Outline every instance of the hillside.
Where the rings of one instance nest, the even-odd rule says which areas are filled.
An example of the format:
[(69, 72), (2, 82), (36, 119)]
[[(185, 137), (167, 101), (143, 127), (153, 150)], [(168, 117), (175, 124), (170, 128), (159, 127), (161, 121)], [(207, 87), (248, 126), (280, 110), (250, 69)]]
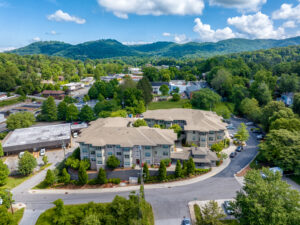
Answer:
[(231, 39), (220, 41), (215, 43), (211, 42), (201, 43), (195, 42), (191, 42), (184, 44), (179, 44), (171, 42), (157, 42), (149, 44), (127, 46), (115, 40), (110, 39), (86, 42), (81, 44), (73, 45), (61, 42), (54, 41), (44, 42), (36, 42), (22, 48), (11, 51), (13, 53), (23, 55), (42, 54), (65, 57), (75, 59), (97, 59), (130, 56), (158, 56), (179, 58), (184, 57), (211, 57), (211, 56), (248, 51), (252, 51), (262, 49), (267, 49), (277, 47), (284, 47), (294, 45), (300, 45), (300, 37), (296, 37), (282, 40), (264, 39), (249, 40), (247, 39)]

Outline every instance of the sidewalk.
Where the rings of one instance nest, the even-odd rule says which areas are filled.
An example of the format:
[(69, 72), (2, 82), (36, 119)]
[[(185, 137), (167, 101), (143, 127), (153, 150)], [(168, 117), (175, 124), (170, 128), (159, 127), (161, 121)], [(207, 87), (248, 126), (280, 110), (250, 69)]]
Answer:
[[(229, 157), (228, 158), (224, 160), (222, 164), (218, 167), (213, 167), (211, 171), (203, 175), (193, 178), (185, 180), (179, 181), (170, 182), (155, 184), (145, 184), (145, 189), (153, 189), (166, 188), (175, 187), (193, 184), (207, 179), (214, 176), (222, 171), (226, 168), (227, 168), (231, 161)], [(116, 187), (112, 188), (94, 189), (76, 189), (78, 190), (70, 189), (49, 189), (33, 190), (29, 190), (29, 193), (38, 194), (62, 194), (69, 193), (67, 194), (88, 193), (106, 193), (119, 192), (134, 191), (139, 190), (139, 185), (134, 185), (136, 186)], [(225, 153), (229, 155), (232, 151), (235, 151), (236, 146), (232, 145), (231, 146), (223, 151)]]

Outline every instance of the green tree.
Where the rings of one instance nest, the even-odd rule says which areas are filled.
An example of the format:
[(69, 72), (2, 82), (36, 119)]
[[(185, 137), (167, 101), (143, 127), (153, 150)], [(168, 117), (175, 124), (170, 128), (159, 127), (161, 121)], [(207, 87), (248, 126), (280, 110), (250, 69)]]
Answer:
[(204, 109), (208, 110), (214, 108), (216, 104), (220, 102), (221, 100), (221, 96), (218, 95), (218, 94), (211, 90), (207, 88), (205, 88), (193, 93), (191, 103), (194, 107), (200, 109)]
[(159, 90), (162, 94), (164, 96), (168, 95), (169, 91), (169, 89), (168, 85), (164, 84), (160, 86)]
[(216, 75), (211, 82), (212, 87), (222, 96), (224, 97), (228, 97), (231, 94), (232, 90), (233, 81), (232, 80), (232, 75), (225, 69), (219, 69)]
[(134, 127), (147, 126), (148, 126), (145, 120), (141, 119), (137, 119), (133, 124)]
[(89, 89), (88, 94), (91, 100), (92, 99), (97, 99), (99, 94), (95, 84)]
[(175, 171), (175, 177), (178, 178), (182, 177), (182, 169), (181, 164), (179, 160), (177, 160)]
[(4, 156), (4, 153), (3, 148), (1, 142), (0, 143), (0, 158)]
[(261, 152), (261, 156), (266, 160), (277, 166), (281, 167), (285, 171), (292, 171), (296, 173), (296, 174), (300, 174), (300, 163), (298, 159), (300, 158), (299, 145), (300, 147), (300, 133), (281, 129), (282, 130), (271, 130), (267, 136), (265, 142), (261, 143), (259, 151)]
[(181, 133), (182, 129), (180, 126), (181, 125), (175, 124), (174, 124), (168, 129), (173, 129), (174, 131), (177, 135), (177, 137), (179, 137)]
[(248, 98), (244, 98), (246, 99), (243, 99), (240, 105), (240, 107), (239, 109), (243, 115), (244, 115), (249, 119), (255, 122), (259, 122), (261, 120), (262, 114), (261, 109), (260, 109), (258, 101), (254, 98), (250, 99)]
[(0, 197), (3, 201), (2, 206), (6, 207), (6, 209), (10, 208), (10, 205), (12, 197), (12, 193), (9, 191), (3, 188), (0, 188)]
[(176, 101), (177, 102), (181, 100), (179, 99), (181, 99), (179, 94), (177, 93), (173, 93), (172, 96), (172, 101)]
[(31, 174), (36, 166), (37, 166), (37, 162), (33, 155), (26, 151), (25, 150), (24, 154), (20, 160), (19, 158), (18, 167), (18, 171), (21, 175), (25, 176)]
[(87, 105), (84, 105), (79, 114), (79, 119), (82, 121), (89, 122), (95, 119), (94, 112), (92, 108)]
[(279, 112), (280, 110), (284, 110), (286, 108), (283, 102), (273, 101), (272, 101), (267, 104), (267, 105), (263, 107), (262, 111), (261, 122), (266, 130), (268, 130), (270, 125), (270, 119), (274, 114), (275, 112)]
[(232, 206), (234, 210), (234, 215), (239, 221), (241, 225), (260, 225), (279, 224), (283, 225), (287, 224), (292, 225), (300, 224), (300, 196), (298, 191), (292, 190), (286, 182), (281, 180), (280, 172), (275, 174), (264, 167), (263, 172), (266, 178), (263, 178), (260, 171), (254, 170), (248, 171), (245, 177), (245, 186), (237, 194), (235, 202), (232, 202)]
[(246, 142), (249, 138), (249, 131), (248, 133), (247, 126), (243, 123), (241, 123), (238, 128), (237, 132), (235, 136), (238, 140), (242, 142)]
[(68, 173), (66, 168), (64, 168), (62, 172), (62, 174), (61, 181), (65, 184), (69, 184), (70, 182), (70, 178), (71, 178), (69, 173)]
[(16, 224), (11, 213), (9, 213), (6, 207), (1, 205), (0, 206), (0, 224), (3, 225), (14, 225)]
[(143, 74), (144, 72), (143, 76), (148, 78), (149, 80), (149, 81), (153, 82), (154, 81), (159, 81), (159, 71), (154, 67), (145, 67), (143, 70)]
[(46, 176), (44, 180), (44, 183), (48, 186), (52, 186), (54, 184), (55, 180), (55, 176), (52, 170), (48, 169), (47, 172)]
[(293, 106), (291, 107), (293, 107), (293, 111), (299, 115), (300, 115), (300, 93), (295, 93), (294, 96), (293, 102)]
[(36, 120), (33, 114), (29, 112), (20, 112), (18, 113), (12, 114), (8, 117), (6, 122), (7, 126), (8, 129), (11, 130), (22, 128), (26, 128), (32, 126), (35, 122)]
[(77, 108), (74, 104), (70, 104), (67, 109), (66, 120), (69, 121), (69, 122), (78, 120), (79, 112)]
[(60, 225), (65, 225), (65, 224), (67, 220), (68, 215), (65, 208), (64, 203), (62, 199), (58, 199), (52, 203), (55, 205), (54, 209), (54, 213), (52, 217), (52, 220), (53, 224)]
[(259, 101), (260, 105), (265, 105), (269, 103), (272, 99), (272, 95), (270, 94), (272, 94), (267, 84), (263, 82), (261, 83), (260, 83), (254, 93), (254, 97)]
[(296, 118), (286, 119), (288, 118), (281, 118), (277, 119), (271, 123), (270, 130), (274, 130), (285, 129), (291, 131), (300, 131), (300, 120)]
[(58, 104), (58, 108), (57, 119), (60, 120), (65, 121), (66, 119), (67, 112), (68, 106), (66, 102), (64, 101), (63, 101)]
[(279, 80), (279, 85), (278, 83), (279, 89), (279, 90), (281, 93), (294, 92), (298, 90), (299, 88), (299, 79), (297, 75), (298, 74), (290, 74), (292, 75), (286, 74), (282, 74)]
[(223, 213), (223, 210), (219, 207), (217, 202), (215, 201), (209, 201), (208, 203), (203, 206), (200, 210), (201, 215), (196, 218), (198, 218), (197, 223), (197, 225), (221, 225), (224, 223), (220, 220), (223, 219), (227, 216)]
[(48, 97), (47, 100), (44, 101), (42, 105), (41, 116), (41, 120), (48, 121), (50, 122), (53, 121), (57, 120), (57, 108), (53, 97)]
[(217, 153), (219, 153), (223, 150), (224, 146), (225, 145), (221, 142), (217, 143), (212, 144), (211, 149), (213, 151)]
[(100, 168), (98, 172), (97, 181), (98, 184), (105, 184), (107, 183), (106, 172), (103, 168)]
[(143, 175), (145, 180), (149, 179), (150, 175), (148, 165), (146, 161), (143, 166)]
[(152, 92), (152, 88), (151, 83), (150, 83), (148, 78), (146, 76), (142, 76), (144, 77), (138, 82), (137, 87), (137, 88), (141, 90), (143, 94), (143, 99), (146, 105), (147, 105), (152, 101), (153, 97)]
[(79, 184), (83, 185), (87, 183), (88, 179), (88, 175), (86, 171), (86, 169), (83, 163), (81, 161), (80, 163), (78, 173), (78, 180)]
[(106, 162), (106, 166), (111, 169), (115, 169), (116, 168), (120, 165), (120, 161), (119, 160), (116, 156), (112, 155), (113, 156), (109, 156)]
[(192, 157), (190, 157), (187, 163), (187, 175), (191, 175), (194, 174), (195, 170), (195, 164)]
[(47, 166), (48, 160), (48, 158), (45, 154), (42, 159), (42, 160), (45, 166), (46, 164)]
[(101, 224), (97, 215), (95, 214), (91, 214), (85, 217), (84, 218), (81, 224), (84, 225), (101, 225)]
[(158, 176), (160, 181), (164, 181), (166, 179), (167, 175), (166, 165), (165, 165), (164, 161), (160, 161), (160, 165), (158, 173)]
[(6, 164), (0, 159), (0, 186), (2, 186), (6, 184), (7, 183), (7, 179), (9, 174), (9, 170)]

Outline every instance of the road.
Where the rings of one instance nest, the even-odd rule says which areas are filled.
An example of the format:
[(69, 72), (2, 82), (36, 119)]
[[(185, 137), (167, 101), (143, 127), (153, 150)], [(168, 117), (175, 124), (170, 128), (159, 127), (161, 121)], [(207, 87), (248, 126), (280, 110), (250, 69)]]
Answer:
[[(233, 198), (241, 187), (234, 177), (234, 174), (249, 163), (256, 154), (258, 141), (252, 133), (244, 151), (240, 153), (233, 159), (228, 167), (218, 174), (212, 177), (200, 182), (188, 185), (169, 188), (153, 189), (145, 189), (145, 195), (146, 199), (153, 207), (155, 218), (155, 224), (160, 225), (170, 224), (175, 225), (180, 223), (183, 216), (189, 217), (188, 202), (195, 200), (209, 200)], [(117, 195), (123, 196), (125, 197), (129, 195), (129, 192), (108, 193), (94, 194), (66, 194), (58, 194), (54, 192), (50, 194), (32, 194), (28, 193), (28, 188), (23, 189), (19, 186), (18, 190), (13, 191), (15, 202), (24, 202), (27, 206), (24, 216), (21, 222), (22, 225), (29, 225), (34, 224), (40, 213), (53, 206), (52, 202), (59, 198), (63, 199), (66, 204), (86, 203), (91, 201), (98, 202), (110, 202)], [(242, 120), (240, 119), (232, 119), (232, 122), (236, 128)]]

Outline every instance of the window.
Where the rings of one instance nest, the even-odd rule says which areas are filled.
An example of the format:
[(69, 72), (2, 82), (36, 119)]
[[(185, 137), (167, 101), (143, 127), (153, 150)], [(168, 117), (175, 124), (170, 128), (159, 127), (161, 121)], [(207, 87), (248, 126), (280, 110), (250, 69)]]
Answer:
[(130, 148), (123, 148), (123, 151), (130, 151)]
[(95, 158), (91, 158), (91, 161), (96, 161), (96, 159)]
[(209, 141), (214, 141), (214, 138), (213, 137), (209, 137)]
[(85, 159), (86, 159), (90, 158), (87, 156), (82, 157)]
[(169, 146), (167, 145), (163, 145), (163, 148), (169, 148)]
[(130, 166), (130, 162), (125, 162), (124, 166), (125, 165), (126, 166)]
[(97, 157), (102, 157), (102, 153), (97, 153)]
[(120, 148), (120, 145), (116, 145), (116, 148)]
[(204, 142), (206, 141), (206, 138), (201, 138), (201, 141)]
[(106, 153), (109, 155), (107, 156), (112, 156), (114, 154), (111, 152)]
[(90, 154), (94, 155), (95, 153), (95, 151), (91, 151)]
[(87, 153), (89, 151), (87, 149), (83, 149), (82, 151), (83, 153)]
[(163, 156), (168, 156), (169, 155), (168, 152), (163, 152)]
[(216, 137), (219, 139), (222, 139), (222, 137), (220, 136)]
[(145, 149), (151, 149), (151, 146), (145, 146)]
[(101, 147), (98, 146), (94, 148), (96, 148), (96, 150), (101, 150)]
[(130, 158), (130, 156), (128, 155), (124, 155), (125, 160), (126, 159)]
[(112, 148), (112, 145), (107, 145), (107, 148)]
[(151, 153), (150, 152), (146, 152), (145, 155), (145, 157), (151, 157)]
[(194, 141), (197, 139), (193, 136), (192, 140), (193, 138), (193, 142)]
[(209, 131), (209, 134), (215, 134), (215, 132), (213, 131)]
[(195, 134), (197, 132), (194, 131), (191, 133)]
[(151, 163), (151, 161), (150, 160), (146, 160), (147, 164), (150, 165)]
[(97, 164), (102, 164), (102, 161), (97, 161)]
[(122, 155), (122, 152), (117, 152), (118, 157), (119, 156)]

